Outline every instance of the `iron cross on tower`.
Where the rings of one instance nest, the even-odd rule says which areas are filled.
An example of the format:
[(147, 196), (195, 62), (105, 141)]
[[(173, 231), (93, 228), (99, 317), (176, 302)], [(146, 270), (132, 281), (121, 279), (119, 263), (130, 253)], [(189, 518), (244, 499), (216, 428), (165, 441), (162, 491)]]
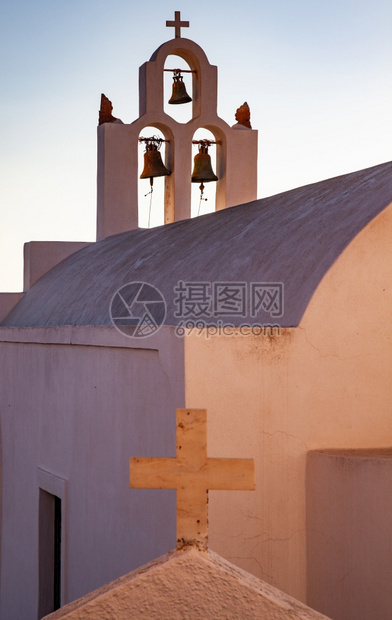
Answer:
[(254, 490), (254, 463), (252, 459), (207, 458), (207, 414), (206, 410), (192, 409), (177, 409), (176, 458), (130, 458), (130, 488), (177, 489), (177, 550), (189, 544), (202, 549), (207, 549), (208, 537), (208, 490)]
[(166, 21), (166, 27), (174, 27), (175, 29), (175, 38), (180, 38), (181, 36), (181, 27), (189, 27), (189, 21), (181, 21), (180, 15), (180, 11), (175, 11), (175, 16), (174, 21)]

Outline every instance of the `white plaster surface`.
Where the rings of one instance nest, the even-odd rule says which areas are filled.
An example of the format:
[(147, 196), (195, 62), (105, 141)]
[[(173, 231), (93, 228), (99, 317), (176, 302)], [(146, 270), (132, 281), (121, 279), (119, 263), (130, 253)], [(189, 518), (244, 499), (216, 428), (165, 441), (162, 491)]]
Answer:
[(316, 607), (336, 620), (389, 620), (392, 616), (391, 577), (392, 537), (392, 448), (367, 450), (336, 450), (314, 451), (309, 454), (307, 465), (307, 511), (308, 539), (307, 543), (308, 583), (307, 589), (309, 604)]
[[(164, 328), (145, 342), (135, 345), (112, 327), (78, 328), (65, 327), (52, 329), (1, 329), (0, 364), (1, 458), (2, 521), (1, 552), (1, 620), (36, 618), (38, 604), (38, 496), (42, 479), (61, 479), (68, 492), (62, 494), (63, 521), (67, 524), (62, 557), (62, 602), (66, 603), (173, 548), (176, 540), (174, 491), (134, 491), (129, 488), (129, 459), (132, 454), (170, 456), (175, 450), (175, 407), (184, 402), (182, 342), (173, 336), (172, 329)], [(52, 492), (45, 481), (44, 489)]]
[(7, 316), (23, 297), (25, 293), (0, 293), (0, 322), (6, 318)]
[(205, 620), (209, 619), (244, 620), (248, 619), (283, 620), (320, 620), (328, 618), (314, 611), (276, 589), (235, 567), (213, 552), (202, 552), (191, 548), (186, 550), (169, 554), (148, 565), (113, 582), (79, 600), (47, 616), (48, 620), (68, 619), (73, 620), (119, 620), (132, 618), (147, 620)]
[(40, 278), (57, 264), (76, 252), (91, 244), (87, 242), (66, 242), (32, 241), (24, 245), (24, 291), (28, 291), (36, 282)]

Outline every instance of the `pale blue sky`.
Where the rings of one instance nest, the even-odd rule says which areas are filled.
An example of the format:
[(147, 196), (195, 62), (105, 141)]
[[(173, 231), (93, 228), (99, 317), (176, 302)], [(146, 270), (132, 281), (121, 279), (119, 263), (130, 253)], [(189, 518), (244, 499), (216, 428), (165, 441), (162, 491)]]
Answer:
[(182, 33), (203, 47), (211, 63), (218, 66), (218, 114), (230, 124), (234, 124), (234, 110), (246, 100), (251, 109), (253, 127), (259, 131), (259, 198), (299, 186), (392, 160), (392, 2), (388, 0), (321, 0), (226, 2), (149, 0), (143, 3), (130, 0), (67, 0), (3, 0), (0, 12), (1, 83), (0, 198), (0, 290), (21, 290), (23, 242), (31, 240), (95, 240), (96, 130), (101, 91), (114, 102), (114, 115), (129, 123), (138, 118), (138, 69), (159, 45), (174, 36), (173, 29), (165, 28), (166, 19), (173, 19), (175, 10), (181, 10), (181, 18), (190, 21), (190, 27)]

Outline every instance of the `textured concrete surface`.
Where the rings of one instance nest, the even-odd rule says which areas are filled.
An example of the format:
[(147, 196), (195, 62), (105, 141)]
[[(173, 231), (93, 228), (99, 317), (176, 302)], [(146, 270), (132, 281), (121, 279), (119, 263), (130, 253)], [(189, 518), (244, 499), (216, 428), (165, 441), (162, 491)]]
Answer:
[[(13, 326), (41, 326), (79, 324), (110, 325), (109, 306), (113, 294), (124, 284), (134, 281), (145, 281), (158, 287), (167, 301), (167, 324), (176, 324), (174, 297), (174, 288), (180, 280), (188, 282), (284, 282), (284, 315), (278, 321), (283, 326), (298, 326), (311, 297), (325, 274), (344, 249), (365, 226), (392, 201), (392, 162), (307, 186), (271, 197), (196, 218), (148, 230), (134, 230), (105, 239), (78, 252), (58, 265), (36, 283), (3, 324)], [(235, 325), (244, 318), (226, 317)]]
[(209, 619), (244, 620), (248, 619), (283, 620), (321, 620), (327, 617), (312, 610), (289, 596), (235, 567), (213, 552), (201, 552), (191, 548), (186, 550), (166, 555), (149, 565), (129, 574), (45, 617), (49, 620), (67, 619), (72, 620), (115, 620), (129, 619), (158, 620), (205, 620)]

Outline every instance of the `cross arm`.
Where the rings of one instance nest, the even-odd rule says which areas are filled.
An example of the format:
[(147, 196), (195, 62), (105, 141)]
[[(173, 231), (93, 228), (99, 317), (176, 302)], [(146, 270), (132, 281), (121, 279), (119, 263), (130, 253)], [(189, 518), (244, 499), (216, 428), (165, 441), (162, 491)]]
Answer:
[(209, 482), (207, 488), (211, 490), (255, 490), (254, 473), (254, 463), (253, 459), (231, 459), (209, 458), (206, 467), (206, 477)]
[(176, 459), (170, 457), (166, 458), (144, 457), (134, 457), (130, 459), (130, 487), (135, 488), (176, 489), (178, 485), (178, 465), (176, 465)]

